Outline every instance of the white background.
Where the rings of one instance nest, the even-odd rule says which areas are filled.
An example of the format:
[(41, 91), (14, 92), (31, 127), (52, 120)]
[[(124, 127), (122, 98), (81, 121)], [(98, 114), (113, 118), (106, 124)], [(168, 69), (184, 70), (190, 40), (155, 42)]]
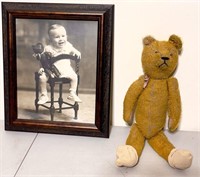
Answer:
[[(195, 131), (200, 131), (200, 117), (199, 110), (200, 106), (199, 101), (200, 96), (199, 93), (200, 74), (199, 70), (200, 62), (200, 47), (199, 43), (200, 37), (200, 2), (198, 1), (187, 0), (183, 1), (160, 0), (156, 1), (132, 0), (98, 0), (66, 0), (54, 1), (50, 0), (30, 1), (27, 2), (75, 3), (100, 4), (115, 4), (114, 41), (114, 60), (113, 65), (112, 114), (112, 124), (116, 126), (125, 126), (122, 116), (123, 108), (123, 100), (126, 92), (131, 83), (144, 73), (142, 73), (141, 59), (142, 45), (142, 40), (145, 36), (150, 35), (154, 36), (158, 40), (167, 40), (171, 34), (175, 34), (181, 37), (183, 41), (183, 52), (180, 57), (178, 70), (175, 75), (179, 82), (182, 100), (182, 118), (180, 126), (180, 130)], [(0, 42), (0, 95), (0, 119), (4, 119), (4, 99), (3, 76), (3, 66), (2, 39)], [(0, 29), (0, 34), (2, 37), (2, 29)], [(1, 11), (0, 13), (0, 20), (1, 18)]]

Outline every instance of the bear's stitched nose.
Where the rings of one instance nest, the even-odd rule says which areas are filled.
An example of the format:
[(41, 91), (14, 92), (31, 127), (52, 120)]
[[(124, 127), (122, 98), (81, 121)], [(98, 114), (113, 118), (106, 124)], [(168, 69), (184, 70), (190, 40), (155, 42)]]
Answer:
[(161, 57), (161, 59), (165, 61), (170, 59), (167, 57)]

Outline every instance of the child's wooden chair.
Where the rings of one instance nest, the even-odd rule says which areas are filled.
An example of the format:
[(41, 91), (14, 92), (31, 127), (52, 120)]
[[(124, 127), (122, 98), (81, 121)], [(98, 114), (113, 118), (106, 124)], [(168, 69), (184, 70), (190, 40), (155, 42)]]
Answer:
[[(78, 84), (79, 86), (79, 63), (80, 59), (77, 59), (77, 57), (70, 55), (65, 55), (67, 54), (60, 55), (57, 57), (53, 57), (49, 59), (47, 54), (43, 53), (43, 46), (40, 42), (34, 46), (33, 47), (34, 54), (36, 58), (40, 61), (42, 66), (44, 70), (47, 75), (48, 79), (47, 83), (49, 84), (50, 88), (50, 101), (49, 101), (44, 104), (38, 104), (39, 98), (39, 73), (35, 71), (35, 77), (36, 95), (35, 102), (36, 112), (38, 112), (39, 108), (39, 106), (49, 109), (52, 122), (54, 119), (54, 114), (56, 110), (60, 113), (61, 113), (63, 109), (74, 109), (74, 119), (78, 119), (78, 114), (79, 104), (76, 102), (73, 104), (69, 102), (63, 100), (63, 84), (70, 84), (71, 80), (68, 78), (61, 78), (57, 77), (57, 73), (55, 72), (55, 68), (52, 68), (52, 63), (58, 60), (65, 58), (76, 61), (75, 62), (75, 71), (77, 75), (78, 79)], [(59, 94), (58, 101), (54, 99), (55, 86), (58, 85), (59, 87)], [(58, 107), (55, 107), (55, 103), (58, 103)], [(78, 85), (76, 90), (78, 96), (78, 87)], [(51, 64), (47, 62), (52, 61)], [(51, 104), (50, 105), (50, 106), (47, 105)], [(65, 106), (62, 105), (64, 104)]]

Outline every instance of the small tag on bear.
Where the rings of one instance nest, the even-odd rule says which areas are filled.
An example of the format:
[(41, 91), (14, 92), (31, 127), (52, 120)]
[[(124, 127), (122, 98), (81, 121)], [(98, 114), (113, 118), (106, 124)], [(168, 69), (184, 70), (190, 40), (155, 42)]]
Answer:
[(146, 74), (144, 77), (144, 83), (143, 88), (146, 88), (148, 84), (149, 80), (149, 78)]

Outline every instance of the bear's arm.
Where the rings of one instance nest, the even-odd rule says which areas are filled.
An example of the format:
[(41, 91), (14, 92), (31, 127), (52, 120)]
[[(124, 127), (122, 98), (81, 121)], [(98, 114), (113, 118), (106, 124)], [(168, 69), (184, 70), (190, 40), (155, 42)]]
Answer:
[(132, 118), (132, 115), (133, 109), (137, 100), (139, 96), (143, 90), (144, 84), (144, 76), (141, 76), (139, 79), (132, 83), (127, 92), (125, 96), (124, 101), (123, 117), (124, 121), (128, 123), (129, 125)]
[(178, 127), (181, 115), (181, 101), (179, 88), (177, 79), (172, 77), (168, 79), (168, 90), (169, 94), (168, 107), (168, 114), (169, 116), (168, 127), (170, 131), (175, 131), (177, 128)]

